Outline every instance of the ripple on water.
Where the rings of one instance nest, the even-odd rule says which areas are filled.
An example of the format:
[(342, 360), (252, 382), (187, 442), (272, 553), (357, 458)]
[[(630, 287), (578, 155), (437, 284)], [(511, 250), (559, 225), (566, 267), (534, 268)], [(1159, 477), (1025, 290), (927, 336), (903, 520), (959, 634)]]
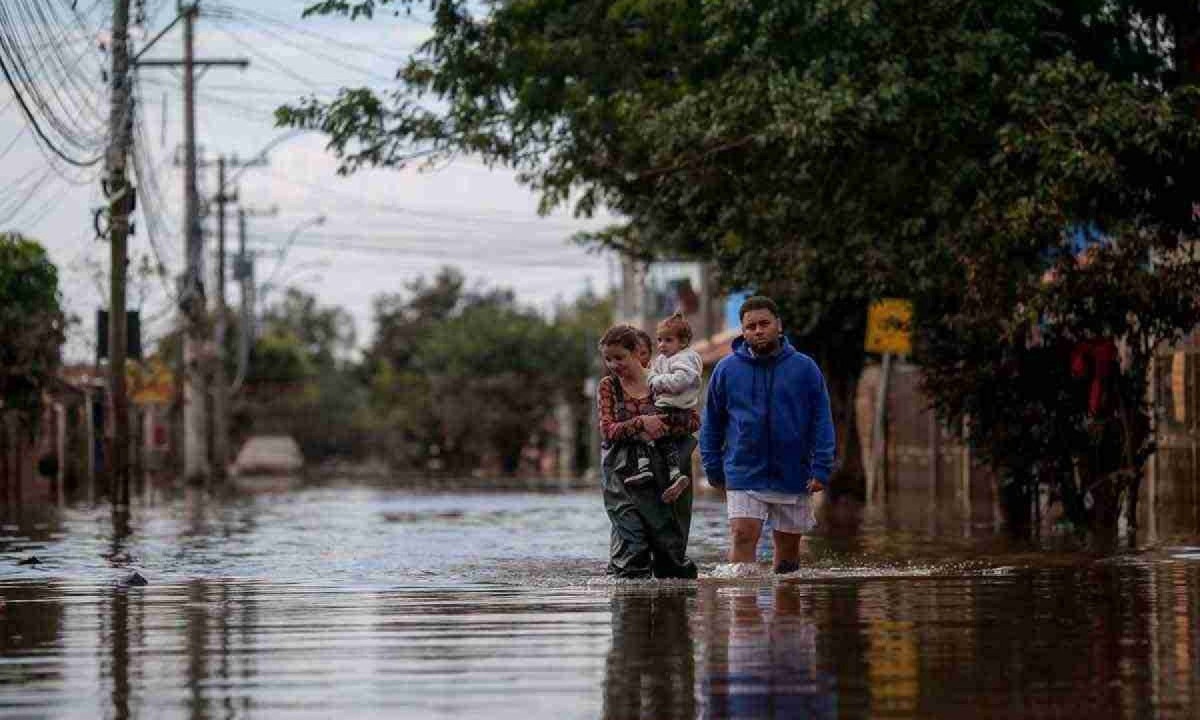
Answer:
[[(788, 717), (1068, 717), (1084, 708), (1093, 720), (1195, 716), (1185, 704), (1200, 681), (1196, 624), (1200, 550), (1190, 538), (1109, 560), (1084, 553), (1049, 554), (918, 533), (867, 532), (849, 542), (815, 538), (796, 572), (776, 576), (769, 563), (727, 564), (728, 529), (723, 505), (697, 497), (690, 550), (700, 569), (699, 580), (627, 580), (605, 576), (610, 526), (596, 494), (420, 493), (321, 486), (282, 495), (221, 500), (190, 496), (136, 509), (131, 525), (116, 533), (107, 507), (59, 509), (51, 528), (27, 519), (0, 534), (0, 715), (100, 717), (410, 717), (569, 718), (766, 716), (766, 704)], [(151, 585), (131, 590), (118, 584), (136, 569)], [(1157, 628), (1168, 653), (1152, 652), (1146, 628)], [(16, 561), (35, 552), (45, 565), (17, 566)], [(1122, 621), (1092, 623), (1118, 612)], [(1043, 676), (1051, 666), (1062, 683)]]
[(1171, 558), (1175, 560), (1192, 561), (1200, 561), (1200, 547), (1196, 547), (1182, 546), (1184, 547), (1169, 548), (1168, 551)]
[(847, 564), (826, 562), (811, 564), (789, 573), (775, 574), (770, 565), (758, 563), (729, 563), (717, 565), (702, 575), (702, 579), (723, 581), (753, 579), (806, 580), (904, 578), (941, 577), (1005, 576), (1015, 572), (1015, 568), (1008, 566), (994, 567), (980, 561), (958, 561), (938, 563), (907, 563), (883, 562), (862, 557)]

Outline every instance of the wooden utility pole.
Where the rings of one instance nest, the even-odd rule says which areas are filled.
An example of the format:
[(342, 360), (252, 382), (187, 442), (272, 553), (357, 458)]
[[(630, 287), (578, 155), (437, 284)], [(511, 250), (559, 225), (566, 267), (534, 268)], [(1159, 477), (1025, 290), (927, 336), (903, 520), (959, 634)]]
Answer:
[(256, 299), (255, 292), (256, 284), (254, 266), (254, 254), (247, 250), (247, 226), (246, 222), (248, 217), (271, 217), (278, 214), (278, 208), (258, 209), (239, 207), (238, 218), (239, 248), (235, 263), (235, 279), (239, 282), (240, 288), (241, 318), (240, 323), (237, 376), (232, 385), (232, 392), (237, 393), (244, 384), (249, 368), (249, 359), (254, 337), (256, 320), (255, 315)]
[(179, 15), (183, 22), (183, 60), (146, 59), (138, 61), (138, 67), (182, 67), (184, 103), (184, 234), (187, 266), (184, 274), (180, 301), (183, 325), (184, 383), (184, 443), (183, 474), (187, 480), (207, 480), (210, 474), (207, 434), (205, 367), (212, 337), (206, 331), (205, 294), (203, 280), (203, 239), (200, 231), (196, 176), (197, 169), (195, 127), (195, 69), (199, 67), (225, 66), (246, 67), (249, 61), (242, 59), (197, 60), (194, 56), (194, 23), (199, 12), (197, 5), (179, 6)]
[(111, 95), (108, 146), (104, 189), (109, 201), (110, 283), (110, 299), (108, 328), (109, 372), (109, 413), (106, 436), (108, 448), (111, 499), (114, 505), (126, 504), (129, 499), (129, 417), (125, 367), (127, 344), (126, 305), (127, 243), (130, 225), (129, 216), (134, 206), (134, 189), (126, 180), (126, 165), (132, 142), (132, 106), (128, 28), (130, 0), (113, 0), (111, 51)]
[(198, 10), (194, 4), (183, 9), (184, 21), (183, 39), (184, 143), (184, 233), (186, 252), (186, 265), (182, 309), (185, 328), (183, 343), (185, 376), (184, 389), (184, 477), (189, 480), (207, 479), (209, 472), (207, 439), (206, 394), (202, 350), (205, 344), (204, 329), (203, 242), (199, 226), (196, 184), (195, 97), (194, 23)]
[(224, 349), (226, 336), (227, 316), (225, 289), (226, 267), (226, 204), (237, 200), (226, 192), (226, 159), (222, 155), (218, 160), (218, 180), (217, 193), (214, 199), (218, 209), (218, 246), (216, 276), (216, 292), (214, 314), (214, 333), (215, 361), (212, 392), (213, 402), (213, 470), (216, 478), (224, 478), (229, 461), (230, 391), (226, 370)]
[(254, 335), (253, 293), (254, 283), (254, 275), (253, 258), (247, 254), (247, 227), (246, 223), (247, 215), (245, 208), (238, 207), (238, 228), (239, 248), (235, 276), (240, 284), (241, 322), (239, 344), (238, 384), (243, 383), (247, 373), (251, 345)]
[(240, 284), (241, 320), (239, 343), (239, 358), (237, 383), (239, 390), (248, 373), (249, 357), (255, 333), (254, 298), (255, 278), (253, 257), (247, 253), (246, 245), (247, 241), (247, 209), (239, 207), (238, 215), (239, 249), (235, 275)]
[[(260, 155), (248, 161), (240, 161), (235, 154), (231, 159), (220, 155), (216, 163), (218, 170), (217, 190), (213, 200), (218, 210), (216, 288), (213, 311), (214, 323), (214, 366), (212, 386), (213, 416), (213, 441), (212, 456), (214, 477), (225, 478), (231, 458), (230, 439), (231, 420), (231, 397), (234, 390), (230, 382), (225, 361), (229, 319), (226, 290), (227, 260), (226, 205), (239, 202), (237, 189), (228, 190), (228, 186), (246, 169), (267, 166), (265, 155)], [(231, 168), (238, 169), (231, 180), (226, 173)]]

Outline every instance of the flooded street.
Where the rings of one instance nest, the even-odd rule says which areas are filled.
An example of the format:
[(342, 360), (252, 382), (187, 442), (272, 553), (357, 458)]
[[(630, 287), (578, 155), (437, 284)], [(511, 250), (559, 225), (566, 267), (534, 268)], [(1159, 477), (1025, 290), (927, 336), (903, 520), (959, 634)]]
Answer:
[[(614, 583), (603, 577), (609, 528), (597, 492), (424, 494), (346, 482), (222, 499), (188, 491), (138, 502), (126, 524), (101, 506), (7, 508), (0, 531), (0, 713), (5, 717), (270, 717), (717, 718), (1000, 717), (1195, 718), (1200, 694), (1200, 543), (1174, 538), (1137, 551), (1110, 557), (1009, 547), (988, 529), (922, 517), (907, 525), (873, 512), (855, 536), (811, 540), (805, 570), (783, 578), (743, 573), (721, 563), (726, 531), (721, 497), (698, 497), (691, 546), (702, 572), (700, 581)], [(131, 588), (125, 581), (136, 569), (150, 584)], [(41, 564), (18, 565), (33, 555)]]

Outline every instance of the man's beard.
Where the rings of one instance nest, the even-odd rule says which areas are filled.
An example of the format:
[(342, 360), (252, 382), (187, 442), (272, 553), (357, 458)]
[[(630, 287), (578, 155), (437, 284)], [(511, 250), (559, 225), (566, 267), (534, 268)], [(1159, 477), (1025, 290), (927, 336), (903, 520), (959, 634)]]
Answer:
[(759, 355), (770, 355), (780, 348), (780, 339), (777, 337), (769, 341), (765, 341), (761, 344), (756, 345), (752, 344), (751, 346), (755, 353)]

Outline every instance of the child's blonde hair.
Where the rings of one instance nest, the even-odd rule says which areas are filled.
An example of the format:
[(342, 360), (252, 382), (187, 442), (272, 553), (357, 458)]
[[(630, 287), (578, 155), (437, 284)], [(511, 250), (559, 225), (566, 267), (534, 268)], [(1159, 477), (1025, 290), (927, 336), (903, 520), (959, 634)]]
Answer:
[(683, 342), (684, 347), (690, 345), (692, 338), (692, 331), (689, 324), (681, 312), (675, 312), (672, 315), (658, 323), (657, 328), (658, 334), (676, 336)]

